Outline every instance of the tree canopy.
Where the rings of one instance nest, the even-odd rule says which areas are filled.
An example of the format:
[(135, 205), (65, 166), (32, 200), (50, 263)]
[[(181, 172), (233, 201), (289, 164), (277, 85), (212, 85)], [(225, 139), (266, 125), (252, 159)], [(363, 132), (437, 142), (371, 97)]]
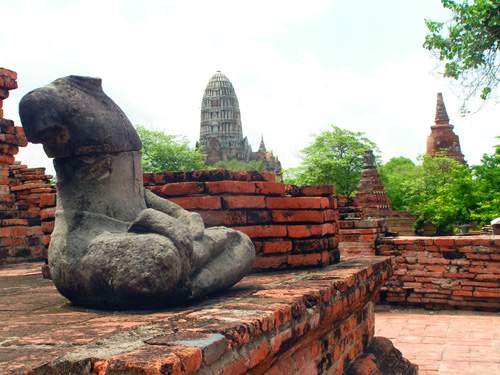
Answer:
[(500, 154), (498, 150), (491, 155), (484, 154), (480, 165), (469, 167), (443, 156), (432, 157), (424, 156), (420, 165), (415, 165), (411, 160), (401, 157), (392, 159), (379, 169), (385, 188), (394, 209), (409, 211), (417, 217), (417, 224), (431, 223), (435, 225), (439, 234), (452, 233), (454, 225), (473, 224), (481, 225), (486, 224), (500, 215)]
[(499, 83), (500, 60), (499, 56), (500, 42), (500, 2), (496, 0), (475, 0), (471, 2), (466, 0), (457, 1), (451, 0), (441, 0), (443, 7), (451, 11), (453, 17), (447, 23), (430, 20), (425, 21), (429, 34), (425, 37), (424, 48), (435, 52), (440, 60), (444, 63), (444, 76), (458, 80), (464, 88), (465, 94), (464, 104), (471, 98), (479, 94), (482, 99), (487, 99)]
[(339, 194), (344, 195), (352, 195), (356, 189), (358, 184), (363, 166), (363, 158), (365, 151), (372, 149), (377, 154), (378, 149), (375, 143), (365, 137), (363, 133), (350, 131), (332, 125), (330, 129), (322, 132), (316, 136), (312, 143), (301, 151), (302, 157), (302, 161), (298, 168), (292, 169), (285, 171), (285, 182), (300, 185), (335, 184)]
[(142, 165), (145, 172), (181, 171), (188, 170), (207, 169), (207, 167), (204, 161), (205, 157), (200, 151), (190, 147), (187, 140), (182, 137), (167, 134), (161, 131), (147, 129), (142, 126), (137, 126), (137, 131), (142, 142)]

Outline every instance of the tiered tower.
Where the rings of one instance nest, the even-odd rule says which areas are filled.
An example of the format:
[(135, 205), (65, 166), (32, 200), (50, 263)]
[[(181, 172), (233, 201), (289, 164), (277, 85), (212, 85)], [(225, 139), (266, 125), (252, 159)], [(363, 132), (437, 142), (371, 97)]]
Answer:
[(358, 186), (358, 191), (355, 198), (355, 205), (361, 209), (366, 217), (387, 217), (392, 211), (389, 199), (385, 191), (384, 186), (379, 175), (376, 167), (375, 158), (372, 150), (365, 151), (364, 160), (364, 164), (360, 182)]
[(200, 144), (207, 154), (207, 163), (212, 164), (222, 160), (229, 160), (234, 159), (246, 161), (250, 160), (251, 153), (251, 149), (246, 138), (243, 137), (240, 111), (239, 104), (233, 85), (225, 75), (218, 70), (209, 81), (205, 90), (202, 101), (201, 110)]
[(278, 158), (271, 151), (267, 151), (263, 139), (257, 152), (253, 152), (247, 138), (243, 136), (240, 110), (238, 100), (233, 85), (223, 73), (217, 70), (208, 83), (203, 96), (201, 110), (200, 140), (198, 144), (207, 155), (206, 162), (212, 164), (222, 161), (235, 159), (246, 162), (254, 160), (263, 161), (264, 169), (281, 175), (281, 164)]
[(437, 98), (435, 120), (435, 125), (431, 127), (431, 133), (427, 140), (427, 150), (426, 154), (431, 156), (442, 155), (456, 160), (461, 163), (465, 163), (464, 157), (461, 151), (459, 138), (453, 131), (454, 126), (449, 123), (449, 119), (443, 99), (442, 93), (438, 93)]

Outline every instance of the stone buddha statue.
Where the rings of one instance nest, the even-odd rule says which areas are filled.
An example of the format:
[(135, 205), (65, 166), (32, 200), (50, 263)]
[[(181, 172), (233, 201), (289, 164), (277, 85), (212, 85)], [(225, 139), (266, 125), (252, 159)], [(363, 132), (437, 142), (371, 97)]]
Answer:
[(254, 245), (245, 234), (223, 227), (205, 228), (201, 217), (144, 189), (141, 162), (141, 142), (135, 130), (122, 110), (103, 92), (100, 79), (76, 76), (69, 76), (57, 80), (24, 96), (20, 103), (20, 117), (28, 140), (34, 143), (42, 143), (47, 156), (53, 158), (57, 177), (57, 203), (55, 225), (49, 248), (49, 266), (53, 280), (58, 290), (74, 304), (102, 308), (149, 308), (183, 303), (232, 286), (250, 271), (255, 257)]

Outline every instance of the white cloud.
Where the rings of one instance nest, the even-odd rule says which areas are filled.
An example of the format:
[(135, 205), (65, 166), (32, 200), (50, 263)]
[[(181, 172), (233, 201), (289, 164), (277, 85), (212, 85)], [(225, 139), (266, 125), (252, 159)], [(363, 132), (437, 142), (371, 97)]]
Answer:
[[(82, 74), (102, 77), (105, 91), (123, 108), (133, 122), (187, 136), (194, 145), (199, 133), (199, 110), (204, 87), (215, 70), (220, 69), (232, 80), (240, 101), (244, 131), (255, 148), (263, 132), (268, 147), (273, 149), (287, 168), (298, 163), (298, 151), (306, 145), (311, 134), (317, 133), (332, 123), (349, 129), (363, 131), (380, 146), (385, 160), (393, 156), (405, 155), (413, 158), (425, 151), (425, 143), (434, 114), (435, 92), (443, 91), (449, 114), (461, 139), (463, 151), (470, 162), (478, 162), (481, 154), (489, 150), (497, 131), (498, 109), (491, 105), (472, 117), (463, 119), (458, 116), (459, 101), (449, 92), (446, 84), (432, 74), (432, 62), (420, 47), (390, 63), (379, 64), (377, 56), (366, 56), (366, 68), (361, 72), (339, 64), (328, 63), (317, 49), (310, 49), (303, 43), (289, 54), (279, 43), (288, 38), (292, 26), (314, 21), (335, 7), (333, 1), (321, 0), (306, 3), (302, 1), (147, 1), (47, 1), (31, 2), (21, 0), (2, 7), (2, 27), (10, 32), (0, 35), (3, 66), (18, 71), (20, 87), (5, 104), (6, 117), (17, 119), (17, 102), (23, 94), (58, 77), (70, 74)], [(32, 166), (51, 166), (39, 146), (31, 145), (20, 152), (18, 159)]]

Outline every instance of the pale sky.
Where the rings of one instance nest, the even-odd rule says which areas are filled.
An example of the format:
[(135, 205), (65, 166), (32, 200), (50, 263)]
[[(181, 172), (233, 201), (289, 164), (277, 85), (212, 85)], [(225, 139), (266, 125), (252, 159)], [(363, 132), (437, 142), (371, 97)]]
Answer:
[[(493, 151), (496, 136), (500, 134), (498, 101), (489, 102), (478, 112), (465, 118), (459, 115), (460, 101), (457, 88), (438, 76), (439, 67), (428, 51), (422, 48), (425, 32), (424, 18), (445, 20), (448, 16), (438, 0), (308, 0), (221, 0), (107, 1), (0, 0), (3, 31), (0, 35), (0, 66), (17, 71), (19, 86), (4, 103), (5, 117), (18, 121), (17, 104), (26, 92), (66, 75), (72, 74), (102, 77), (105, 91), (124, 111), (133, 123), (187, 137), (193, 146), (199, 137), (200, 107), (205, 86), (217, 69), (223, 71), (232, 82), (239, 99), (244, 133), (254, 149), (258, 148), (260, 137), (264, 133), (266, 146), (277, 154), (286, 169), (299, 164), (299, 151), (311, 141), (313, 136), (333, 124), (347, 129), (363, 132), (379, 146), (384, 162), (395, 156), (416, 157), (425, 152), (426, 139), (433, 123), (436, 93), (442, 91), (449, 116), (461, 141), (462, 149), (469, 164), (478, 163), (483, 153)], [(44, 166), (53, 171), (51, 163), (39, 145), (28, 145), (16, 158), (31, 166)]]

